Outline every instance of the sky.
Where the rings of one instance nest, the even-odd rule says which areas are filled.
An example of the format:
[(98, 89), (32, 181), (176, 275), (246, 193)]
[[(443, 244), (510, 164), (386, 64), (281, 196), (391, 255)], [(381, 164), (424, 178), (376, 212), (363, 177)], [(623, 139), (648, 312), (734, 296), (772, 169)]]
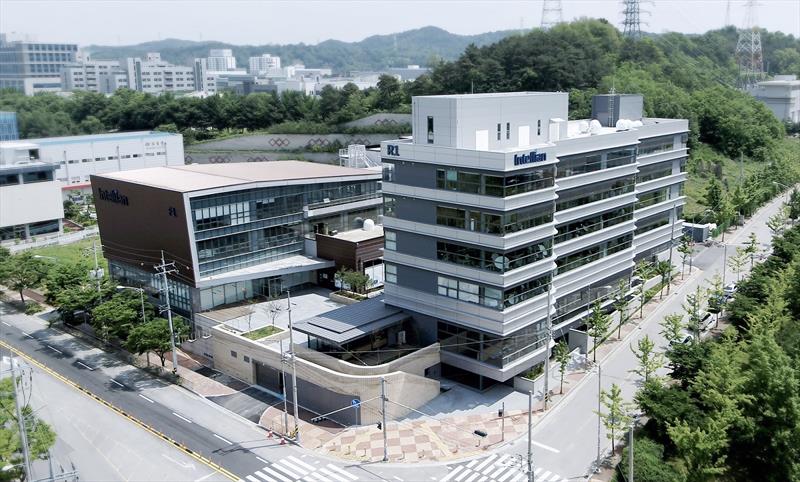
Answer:
[[(543, 0), (359, 0), (288, 0), (0, 0), (0, 31), (13, 39), (107, 45), (127, 45), (168, 38), (192, 40), (215, 40), (241, 45), (303, 43), (312, 44), (328, 39), (357, 41), (374, 34), (388, 34), (431, 25), (459, 34), (475, 34), (490, 31), (536, 27), (540, 25)], [(641, 6), (651, 14), (641, 16), (648, 23), (642, 30), (659, 33), (669, 31), (699, 33), (725, 26), (727, 0), (654, 0)], [(771, 31), (780, 31), (800, 38), (800, 0), (760, 0), (757, 13), (758, 25)], [(603, 17), (619, 27), (622, 7), (620, 0), (562, 0), (564, 20), (582, 17)], [(744, 0), (731, 0), (730, 19), (735, 26), (744, 24)]]

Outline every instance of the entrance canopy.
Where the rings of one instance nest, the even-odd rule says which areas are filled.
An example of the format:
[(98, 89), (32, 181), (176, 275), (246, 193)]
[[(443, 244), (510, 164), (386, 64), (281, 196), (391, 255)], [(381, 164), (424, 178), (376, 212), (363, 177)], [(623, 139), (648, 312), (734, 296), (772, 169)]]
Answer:
[(388, 327), (399, 324), (411, 317), (399, 308), (390, 307), (384, 304), (382, 296), (374, 298), (340, 308), (301, 322), (294, 325), (294, 329), (307, 335), (339, 345), (343, 345)]

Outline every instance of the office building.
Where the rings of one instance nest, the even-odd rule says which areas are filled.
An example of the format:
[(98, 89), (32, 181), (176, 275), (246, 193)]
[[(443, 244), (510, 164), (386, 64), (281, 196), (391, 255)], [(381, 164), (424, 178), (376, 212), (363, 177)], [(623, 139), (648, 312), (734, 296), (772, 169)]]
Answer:
[(166, 92), (190, 92), (195, 90), (194, 67), (176, 66), (160, 59), (160, 53), (147, 53), (146, 58), (127, 58), (128, 87), (133, 90), (155, 94)]
[(52, 165), (54, 169), (53, 175), (55, 180), (60, 181), (64, 199), (80, 200), (83, 194), (91, 192), (90, 175), (161, 166), (184, 165), (184, 157), (182, 135), (164, 132), (145, 131), (33, 139), (10, 142), (0, 142), (0, 154), (5, 159), (23, 159), (34, 151), (36, 160)]
[(29, 239), (36, 236), (57, 234), (62, 231), (61, 220), (64, 215), (59, 181), (55, 179), (54, 173), (56, 166), (41, 161), (36, 147), (27, 150), (11, 151), (3, 151), (0, 157), (0, 241), (20, 240)]
[(281, 73), (281, 59), (277, 56), (272, 56), (269, 54), (262, 54), (261, 56), (249, 58), (249, 67), (248, 72), (253, 75), (265, 75), (271, 73)]
[(0, 141), (10, 141), (19, 139), (18, 125), (16, 112), (12, 112), (0, 111)]
[(778, 75), (773, 80), (758, 82), (750, 91), (751, 95), (766, 105), (780, 120), (795, 123), (800, 123), (800, 82), (795, 75)]
[(207, 59), (203, 58), (196, 58), (194, 61), (194, 90), (197, 92), (203, 92), (211, 94), (216, 93), (217, 89), (217, 76), (208, 70), (208, 66)]
[(153, 273), (153, 254), (165, 250), (166, 260), (176, 262), (170, 285), (172, 307), (186, 316), (250, 298), (280, 296), (282, 290), (318, 284), (318, 271), (333, 267), (335, 262), (316, 257), (315, 233), (330, 234), (361, 227), (367, 219), (377, 220), (382, 204), (379, 188), (381, 174), (373, 171), (297, 161), (271, 162), (174, 166), (144, 169), (91, 176), (104, 254), (109, 260), (111, 276), (120, 283), (157, 288), (158, 283)]
[(568, 93), (513, 93), (414, 97), (412, 104), (413, 139), (382, 142), (385, 252), (385, 303), (413, 314), (414, 327), (422, 343), (441, 342), (441, 375), (482, 389), (507, 381), (542, 361), (548, 353), (547, 319), (550, 315), (555, 338), (581, 325), (595, 299), (608, 304), (620, 281), (629, 283), (635, 261), (667, 255), (671, 241), (680, 236), (688, 122), (684, 120), (642, 118), (642, 96), (602, 96), (594, 99), (592, 120), (568, 121)]
[(106, 60), (86, 60), (64, 65), (61, 72), (62, 87), (66, 91), (87, 91), (106, 94), (112, 93), (118, 89), (128, 86), (127, 72), (121, 67), (118, 61)]
[(77, 50), (77, 44), (45, 43), (22, 41), (9, 41), (5, 34), (0, 34), (0, 89), (9, 88), (24, 92), (27, 96), (40, 92), (61, 90), (61, 72), (64, 65), (75, 62)]
[(234, 57), (231, 49), (213, 49), (209, 51), (209, 57), (207, 57), (207, 63), (209, 71), (219, 71), (236, 70), (236, 58)]

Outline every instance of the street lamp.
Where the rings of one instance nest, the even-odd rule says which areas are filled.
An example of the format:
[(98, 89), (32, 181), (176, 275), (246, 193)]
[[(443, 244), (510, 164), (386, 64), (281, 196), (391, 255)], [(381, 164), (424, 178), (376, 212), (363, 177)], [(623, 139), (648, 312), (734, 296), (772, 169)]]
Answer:
[(143, 322), (147, 322), (146, 317), (144, 299), (144, 290), (143, 288), (128, 286), (119, 285), (115, 287), (118, 290), (122, 290), (126, 289), (135, 290), (140, 293), (141, 304), (142, 318)]

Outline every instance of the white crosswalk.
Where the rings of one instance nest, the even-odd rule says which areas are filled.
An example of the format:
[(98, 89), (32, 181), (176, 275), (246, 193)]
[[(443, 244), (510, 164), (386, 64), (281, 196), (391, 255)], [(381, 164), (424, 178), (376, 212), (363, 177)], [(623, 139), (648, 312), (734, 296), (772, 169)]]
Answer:
[[(521, 482), (527, 480), (525, 468), (520, 466), (518, 459), (508, 454), (503, 455), (493, 454), (483, 459), (475, 459), (465, 464), (457, 465), (445, 476), (438, 482)], [(566, 478), (542, 468), (534, 468), (534, 482), (567, 482)]]
[(247, 482), (295, 482), (299, 481), (310, 482), (352, 482), (358, 480), (358, 477), (332, 464), (320, 465), (316, 467), (293, 456), (289, 456), (283, 459), (270, 463), (261, 469), (245, 477)]

